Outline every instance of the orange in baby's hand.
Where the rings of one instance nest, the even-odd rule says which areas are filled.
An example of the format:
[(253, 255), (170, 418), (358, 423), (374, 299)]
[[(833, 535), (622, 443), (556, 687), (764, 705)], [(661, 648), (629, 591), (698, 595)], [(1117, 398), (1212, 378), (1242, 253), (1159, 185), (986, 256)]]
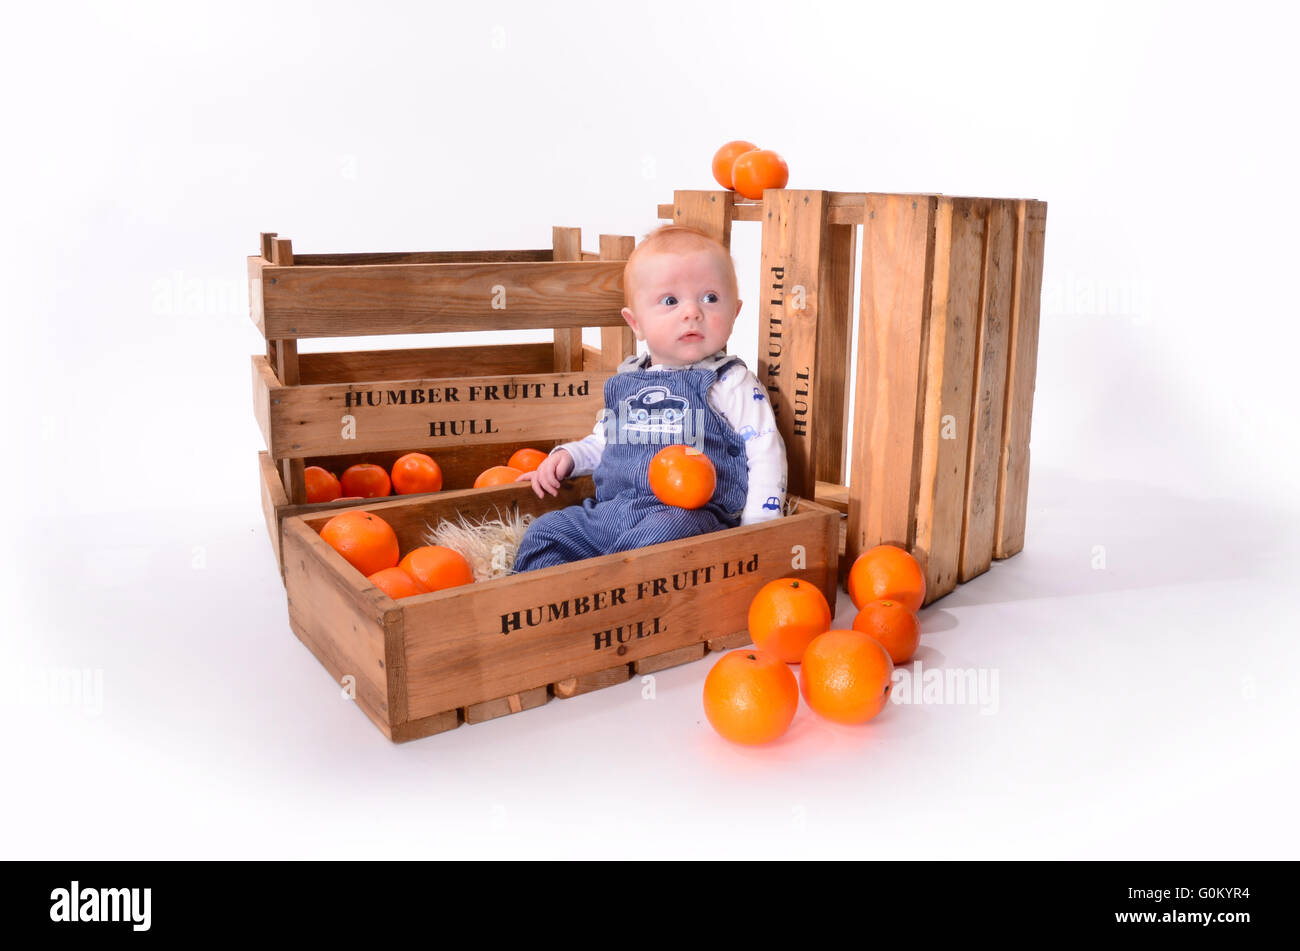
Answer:
[(798, 684), (792, 670), (775, 655), (758, 649), (743, 649), (729, 652), (719, 659), (707, 675), (703, 690), (703, 703), (706, 716), (713, 728), (723, 737), (739, 744), (754, 745), (774, 740), (786, 732), (797, 711), (799, 696)]
[(742, 140), (734, 140), (723, 145), (715, 154), (712, 161), (712, 173), (714, 178), (724, 189), (734, 189), (732, 171), (735, 161), (741, 154), (759, 148), (755, 144)]
[(755, 645), (774, 654), (787, 664), (799, 664), (806, 648), (812, 640), (830, 628), (833, 618), (827, 599), (814, 584), (794, 578), (781, 578), (769, 582), (760, 589), (751, 601), (748, 614), (748, 629)]
[(547, 453), (531, 448), (524, 448), (516, 451), (510, 458), (507, 465), (518, 470), (522, 473), (537, 470), (547, 457)]
[(800, 672), (801, 691), (810, 708), (827, 719), (844, 724), (860, 724), (876, 716), (885, 707), (892, 684), (893, 664), (887, 651), (878, 641), (859, 631), (836, 629), (819, 635), (805, 650)]
[(918, 612), (924, 601), (926, 586), (925, 578), (916, 559), (904, 549), (891, 545), (878, 545), (862, 553), (854, 562), (849, 571), (846, 587), (854, 606), (860, 609), (868, 602), (879, 599), (899, 600), (911, 611)]
[(652, 492), (664, 504), (689, 509), (700, 508), (712, 499), (716, 486), (716, 470), (708, 456), (701, 450), (680, 444), (666, 447), (655, 454), (649, 465), (648, 478)]
[(391, 490), (391, 481), (387, 472), (380, 466), (369, 463), (362, 463), (351, 466), (343, 472), (340, 481), (343, 494), (349, 496), (359, 496), (365, 498), (385, 497), (389, 495)]
[(341, 497), (342, 493), (339, 479), (322, 467), (310, 466), (304, 470), (307, 503), (317, 503), (335, 501)]
[(442, 489), (443, 478), (441, 468), (435, 460), (426, 454), (415, 452), (405, 454), (393, 464), (391, 480), (393, 487), (397, 494), (410, 494), (436, 492)]
[(427, 593), (427, 589), (408, 573), (399, 567), (393, 567), (384, 569), (369, 576), (368, 580), (395, 600)]
[(361, 510), (351, 510), (340, 514), (330, 519), (321, 530), (321, 537), (361, 573), (368, 577), (384, 569), (398, 566), (400, 554), (397, 537), (389, 524), (374, 514)]
[(428, 591), (435, 591), (472, 583), (474, 579), (471, 567), (466, 559), (458, 552), (448, 547), (433, 545), (414, 549), (401, 559), (400, 567)]
[(882, 599), (865, 603), (852, 623), (853, 629), (866, 633), (884, 646), (894, 664), (902, 664), (911, 659), (919, 645), (920, 627), (917, 616), (898, 600)]
[(476, 479), (473, 488), (480, 488), (508, 484), (517, 481), (522, 472), (517, 468), (510, 466), (494, 466), (482, 472)]

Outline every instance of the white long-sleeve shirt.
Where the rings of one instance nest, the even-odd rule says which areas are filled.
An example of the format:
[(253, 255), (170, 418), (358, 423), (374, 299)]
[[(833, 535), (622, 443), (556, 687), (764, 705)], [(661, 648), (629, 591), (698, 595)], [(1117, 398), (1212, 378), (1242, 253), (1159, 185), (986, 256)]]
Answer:
[[(755, 375), (742, 363), (710, 386), (706, 394), (710, 406), (745, 440), (748, 474), (748, 488), (745, 506), (741, 514), (741, 525), (753, 524), (781, 517), (784, 505), (787, 481), (787, 460), (783, 441), (777, 429), (775, 418), (765, 392)], [(565, 449), (575, 463), (570, 478), (591, 474), (601, 459), (605, 446), (605, 422), (598, 419), (591, 434), (582, 439), (555, 447), (552, 452)], [(650, 355), (628, 357), (618, 368), (618, 373), (641, 368), (656, 372), (679, 368), (650, 363)], [(724, 350), (690, 366), (694, 368), (714, 367), (732, 356)]]

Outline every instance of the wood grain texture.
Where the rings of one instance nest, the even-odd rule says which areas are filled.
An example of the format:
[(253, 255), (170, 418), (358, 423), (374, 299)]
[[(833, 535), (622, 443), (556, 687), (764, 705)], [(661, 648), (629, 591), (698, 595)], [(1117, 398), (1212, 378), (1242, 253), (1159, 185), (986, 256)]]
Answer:
[[(708, 630), (741, 630), (746, 626), (748, 607), (754, 586), (791, 574), (824, 586), (835, 567), (825, 565), (826, 539), (835, 528), (836, 513), (812, 507), (786, 518), (486, 582), (449, 596), (442, 592), (404, 600), (410, 715), (418, 716), (596, 674), (670, 650), (696, 644)], [(800, 572), (790, 568), (793, 545), (804, 544), (808, 566)], [(739, 564), (753, 562), (755, 570), (736, 573)]]
[[(768, 189), (765, 195), (766, 211), (762, 237), (760, 341), (758, 351), (758, 380), (765, 386), (787, 454), (789, 494), (812, 499), (817, 479), (817, 459), (815, 447), (824, 434), (815, 412), (820, 370), (819, 359), (820, 308), (826, 304), (830, 275), (830, 225), (825, 214), (827, 192)], [(825, 422), (825, 426), (843, 425), (843, 419)], [(831, 369), (832, 388), (836, 377)], [(830, 400), (840, 395), (832, 392)]]
[(252, 399), (255, 419), (262, 434), (265, 443), (269, 448), (272, 442), (271, 417), (270, 401), (272, 392), (280, 389), (280, 384), (271, 368), (268, 358), (263, 355), (253, 355), (251, 360), (252, 378)]
[(874, 194), (865, 196), (855, 396), (847, 531), (842, 575), (864, 550), (884, 542), (911, 550), (918, 475), (926, 345), (934, 251), (936, 198)]
[(608, 668), (566, 678), (553, 684), (551, 688), (556, 698), (567, 699), (627, 682), (632, 677), (631, 664), (620, 664)]
[(341, 266), (379, 264), (429, 264), (551, 261), (553, 252), (550, 248), (540, 249), (512, 249), (469, 251), (399, 252), (333, 253), (296, 254), (294, 264), (300, 266)]
[(464, 723), (475, 724), (541, 706), (549, 701), (550, 693), (546, 685), (504, 697), (469, 705), (464, 708)]
[(557, 327), (618, 326), (622, 324), (622, 264), (615, 262), (495, 262), (491, 263), (278, 267), (263, 267), (264, 331), (269, 338), (304, 338), (494, 330), (549, 329)]
[(267, 262), (262, 258), (257, 256), (248, 256), (247, 265), (249, 284), (250, 319), (259, 332), (265, 336), (265, 316), (263, 303), (262, 282), (262, 269)]
[(938, 198), (934, 274), (926, 358), (921, 467), (917, 498), (914, 554), (926, 575), (926, 604), (955, 589), (960, 556), (972, 404), (976, 330), (981, 300), (987, 203), (977, 199), (952, 199)]
[(846, 479), (849, 421), (850, 374), (852, 359), (852, 325), (854, 305), (853, 299), (857, 234), (855, 226), (833, 225), (827, 231), (828, 241), (822, 266), (819, 270), (819, 294), (817, 332), (817, 356), (818, 380), (815, 392), (813, 418), (818, 428), (814, 446), (814, 467), (817, 480), (843, 485)]
[[(582, 327), (560, 327), (553, 330), (554, 352), (552, 369), (556, 372), (578, 372), (582, 370)], [(581, 248), (581, 230), (577, 228), (556, 226), (552, 228), (553, 236), (553, 261), (572, 262), (584, 260)]]
[(345, 676), (354, 677), (355, 701), (386, 734), (394, 721), (389, 704), (389, 667), (386, 656), (388, 641), (385, 617), (390, 600), (349, 565), (299, 518), (287, 519), (284, 528), (285, 579), (290, 621), (295, 633), (329, 671), (341, 693)]
[(263, 451), (258, 453), (260, 496), (265, 523), (277, 565), (283, 578), (283, 563), (281, 545), (280, 520), (280, 512), (288, 506), (288, 498), (283, 487), (283, 480), (268, 452)]
[(1023, 549), (1027, 508), (1033, 394), (1035, 385), (1045, 238), (1046, 202), (1020, 201), (1017, 208), (1016, 264), (1014, 270), (1013, 310), (1010, 334), (1005, 413), (999, 464), (998, 496), (994, 558), (1007, 558)]
[[(622, 360), (636, 353), (636, 337), (631, 327), (625, 323), (620, 327), (601, 327), (600, 366), (605, 374), (613, 376)], [(600, 256), (601, 260), (626, 262), (634, 250), (636, 240), (631, 236), (602, 234), (599, 240)]]
[(1000, 456), (1002, 449), (1009, 331), (1012, 315), (1016, 220), (1015, 202), (993, 201), (988, 203), (980, 311), (976, 331), (973, 389), (961, 549), (958, 567), (958, 581), (964, 583), (989, 569), (994, 549)]
[(700, 642), (640, 659), (632, 663), (632, 676), (641, 676), (688, 663), (701, 659), (706, 655), (708, 649), (706, 642)]
[(294, 458), (341, 453), (391, 450), (416, 445), (441, 451), (470, 445), (539, 440), (572, 440), (589, 433), (603, 405), (603, 377), (584, 373), (554, 373), (546, 374), (389, 381), (379, 385), (347, 384), (278, 387), (270, 395), (271, 453), (278, 458)]
[(675, 223), (694, 228), (712, 237), (725, 247), (730, 248), (731, 223), (735, 192), (723, 190), (676, 190), (674, 194), (673, 212), (670, 216)]
[(747, 629), (709, 639), (706, 643), (709, 652), (722, 652), (747, 646), (752, 645), (752, 637)]
[(300, 383), (304, 385), (428, 379), (447, 377), (548, 373), (552, 370), (553, 346), (547, 343), (497, 344), (454, 347), (413, 348), (299, 354)]

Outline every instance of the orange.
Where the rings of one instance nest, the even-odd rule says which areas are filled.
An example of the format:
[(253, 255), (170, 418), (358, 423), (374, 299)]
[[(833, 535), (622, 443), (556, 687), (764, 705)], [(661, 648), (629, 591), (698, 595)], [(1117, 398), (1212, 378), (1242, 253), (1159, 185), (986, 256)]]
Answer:
[(869, 601), (884, 599), (898, 600), (913, 612), (919, 611), (924, 601), (926, 585), (924, 576), (916, 559), (903, 549), (892, 545), (878, 545), (862, 553), (851, 566), (846, 585), (849, 595), (855, 606), (860, 609)]
[(737, 157), (744, 153), (759, 148), (752, 143), (742, 140), (735, 140), (727, 143), (717, 150), (712, 161), (712, 173), (715, 180), (724, 188), (729, 189), (733, 188), (732, 168)]
[(786, 162), (774, 151), (763, 149), (757, 149), (742, 154), (736, 158), (732, 172), (735, 191), (747, 198), (754, 200), (762, 199), (764, 190), (770, 188), (784, 188), (788, 182), (789, 172)]
[(701, 450), (679, 444), (666, 447), (655, 454), (649, 465), (648, 476), (650, 488), (656, 497), (665, 504), (688, 509), (699, 509), (712, 498), (716, 487), (716, 470), (708, 456)]
[(444, 546), (423, 546), (413, 550), (401, 559), (399, 567), (417, 581), (429, 592), (472, 583), (474, 579), (471, 567), (466, 559), (459, 552)]
[(884, 646), (894, 664), (902, 664), (911, 659), (919, 644), (920, 626), (916, 615), (898, 600), (884, 599), (865, 603), (852, 623), (853, 629), (866, 633)]
[(836, 629), (821, 634), (808, 646), (801, 665), (800, 680), (802, 693), (810, 708), (823, 717), (842, 724), (860, 724), (876, 716), (885, 707), (891, 687), (893, 664), (885, 648), (877, 641), (860, 631)]
[(777, 738), (786, 732), (798, 709), (799, 689), (794, 673), (776, 656), (760, 649), (730, 651), (718, 660), (707, 676), (703, 688), (703, 704), (707, 720), (720, 735), (733, 742), (749, 745), (765, 743)]
[(518, 470), (522, 473), (536, 470), (547, 457), (547, 453), (531, 448), (524, 448), (516, 451), (510, 458), (507, 465)]
[(398, 566), (384, 569), (369, 576), (368, 580), (382, 590), (394, 600), (426, 593), (427, 589), (414, 578)]
[(522, 472), (518, 469), (510, 466), (494, 466), (482, 472), (476, 479), (473, 487), (478, 488), (508, 484), (517, 481)]
[(359, 496), (365, 498), (371, 498), (389, 496), (391, 489), (391, 482), (388, 473), (380, 466), (368, 463), (352, 465), (344, 471), (340, 479), (342, 492), (348, 496)]
[(309, 466), (304, 471), (307, 501), (309, 503), (329, 502), (338, 500), (342, 494), (339, 479), (322, 467), (314, 466)]
[(393, 463), (391, 481), (396, 494), (409, 494), (441, 491), (443, 480), (442, 472), (437, 462), (426, 454), (413, 452), (404, 455)]
[(769, 651), (786, 663), (795, 664), (800, 663), (805, 650), (812, 640), (830, 628), (833, 618), (827, 599), (815, 585), (795, 578), (781, 578), (769, 582), (760, 589), (751, 601), (748, 614), (748, 629), (755, 645), (762, 650)]
[(364, 575), (368, 577), (384, 569), (397, 566), (399, 559), (399, 545), (396, 535), (389, 524), (374, 514), (361, 510), (352, 510), (340, 514), (330, 519), (321, 530), (321, 537)]

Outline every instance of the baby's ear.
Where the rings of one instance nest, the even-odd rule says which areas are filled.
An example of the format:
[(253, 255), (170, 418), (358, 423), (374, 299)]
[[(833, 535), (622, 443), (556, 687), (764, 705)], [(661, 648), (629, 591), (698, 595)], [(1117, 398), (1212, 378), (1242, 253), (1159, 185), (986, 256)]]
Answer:
[(624, 307), (621, 312), (622, 316), (634, 332), (638, 340), (643, 340), (644, 338), (640, 329), (634, 313), (628, 308)]

